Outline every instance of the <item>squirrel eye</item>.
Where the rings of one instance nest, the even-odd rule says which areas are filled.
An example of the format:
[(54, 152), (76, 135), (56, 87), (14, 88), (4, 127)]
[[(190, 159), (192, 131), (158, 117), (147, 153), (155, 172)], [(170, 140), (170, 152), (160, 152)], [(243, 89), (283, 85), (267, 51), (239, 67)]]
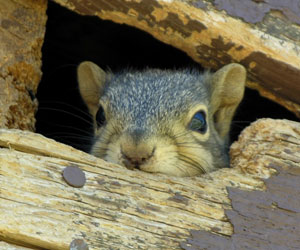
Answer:
[(98, 127), (102, 126), (105, 122), (106, 120), (103, 108), (101, 107), (103, 106), (100, 106), (96, 114), (96, 118), (97, 124)]
[(197, 112), (192, 119), (189, 126), (190, 128), (190, 129), (194, 130), (203, 134), (207, 131), (207, 128), (206, 115), (204, 111), (199, 111), (201, 112)]

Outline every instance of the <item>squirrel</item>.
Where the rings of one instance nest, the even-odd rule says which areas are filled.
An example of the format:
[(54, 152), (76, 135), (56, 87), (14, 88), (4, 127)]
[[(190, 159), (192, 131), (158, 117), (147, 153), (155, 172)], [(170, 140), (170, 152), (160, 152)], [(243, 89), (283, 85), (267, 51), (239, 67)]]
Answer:
[(235, 63), (228, 64), (214, 73), (208, 71), (202, 72), (194, 68), (188, 68), (176, 70), (146, 69), (140, 71), (136, 70), (124, 70), (116, 73), (106, 72), (92, 62), (84, 61), (76, 68), (80, 94), (94, 120), (94, 139), (90, 153), (109, 162), (118, 164), (131, 169), (136, 169), (152, 173), (160, 173), (175, 176), (192, 176), (204, 174), (223, 167), (229, 167), (228, 144), (228, 135), (232, 118), (244, 94), (246, 75), (246, 70), (242, 65)]

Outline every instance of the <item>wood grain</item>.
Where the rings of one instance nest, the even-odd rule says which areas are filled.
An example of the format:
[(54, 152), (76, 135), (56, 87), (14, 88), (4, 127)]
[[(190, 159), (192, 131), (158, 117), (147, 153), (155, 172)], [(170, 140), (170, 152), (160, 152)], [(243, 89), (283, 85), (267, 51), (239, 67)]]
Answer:
[(191, 238), (181, 245), (185, 250), (208, 249), (220, 250), (223, 249), (300, 249), (300, 243), (299, 237), (300, 229), (300, 124), (282, 120), (275, 120), (266, 119), (257, 122), (246, 128), (240, 136), (239, 141), (233, 144), (231, 148), (232, 164), (233, 167), (238, 167), (245, 173), (251, 174), (265, 178), (264, 167), (272, 168), (276, 173), (269, 178), (264, 179), (265, 186), (265, 190), (247, 191), (249, 190), (228, 187), (228, 196), (231, 201), (232, 208), (225, 211), (226, 216), (232, 224), (234, 233), (230, 237), (226, 237), (201, 230), (191, 230)]
[(108, 2), (104, 0), (56, 0), (54, 1), (82, 15), (93, 15), (119, 23), (124, 23), (136, 27), (149, 33), (159, 40), (178, 48), (205, 67), (216, 69), (231, 62), (239, 62), (247, 68), (249, 75), (247, 86), (258, 90), (262, 95), (275, 101), (292, 111), (300, 118), (300, 87), (299, 83), (300, 75), (300, 19), (298, 7), (290, 1), (280, 5), (277, 1), (262, 2), (258, 1), (248, 1), (242, 4), (239, 0), (207, 1), (209, 0), (185, 1), (175, 0), (171, 1), (157, 0), (112, 0)]
[[(232, 168), (223, 169), (200, 177), (179, 178), (128, 170), (120, 166), (114, 165), (40, 135), (25, 131), (0, 129), (0, 238), (7, 242), (12, 242), (21, 246), (51, 249), (68, 249), (70, 242), (77, 238), (85, 240), (91, 249), (127, 249), (131, 248), (154, 249), (178, 249), (190, 236), (191, 230), (212, 232), (220, 236), (231, 236), (235, 231), (225, 212), (232, 210), (231, 199), (228, 195), (228, 187), (250, 192), (266, 190), (264, 179), (268, 178), (278, 171), (271, 166), (275, 158), (277, 163), (285, 164), (290, 161), (299, 168), (300, 128), (299, 123), (282, 120), (264, 119), (255, 123), (244, 131), (231, 150)], [(83, 188), (69, 187), (62, 177), (62, 170), (68, 166), (77, 166), (85, 172), (87, 182)]]
[[(0, 181), (1, 185), (0, 194), (0, 235), (3, 240), (16, 243), (25, 246), (33, 246), (49, 249), (67, 249), (71, 241), (76, 238), (83, 238), (89, 245), (91, 249), (108, 249), (109, 247), (117, 249), (139, 248), (148, 249), (180, 249), (179, 243), (188, 237), (190, 229), (215, 231), (222, 235), (232, 235), (232, 228), (230, 222), (225, 218), (224, 209), (230, 209), (230, 201), (227, 196), (226, 186), (239, 187), (251, 190), (259, 190), (263, 188), (263, 182), (250, 176), (244, 175), (237, 169), (224, 169), (202, 177), (186, 178), (179, 178), (149, 174), (139, 171), (131, 171), (119, 166), (113, 165), (67, 146), (33, 133), (16, 130), (9, 130), (1, 129), (0, 134)], [(62, 172), (65, 167), (70, 165), (79, 167), (85, 172), (87, 180), (86, 185), (82, 188), (77, 189), (67, 185), (62, 178)]]

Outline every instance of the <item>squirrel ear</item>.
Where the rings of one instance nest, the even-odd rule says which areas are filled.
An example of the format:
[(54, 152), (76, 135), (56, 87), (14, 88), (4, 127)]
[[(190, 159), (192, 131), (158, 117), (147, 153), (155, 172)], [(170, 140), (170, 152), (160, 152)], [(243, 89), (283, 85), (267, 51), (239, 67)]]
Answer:
[(98, 110), (99, 106), (99, 100), (102, 94), (104, 87), (105, 82), (106, 74), (100, 67), (93, 63), (88, 61), (81, 62), (77, 69), (77, 75), (79, 86), (80, 94), (87, 106), (91, 115), (95, 116)]
[(244, 93), (246, 77), (246, 69), (241, 65), (236, 63), (232, 63), (223, 67), (212, 75), (212, 93), (211, 104), (213, 115), (214, 113), (215, 126), (221, 137), (221, 138), (225, 138), (229, 131), (231, 122), (236, 109), (243, 97)]

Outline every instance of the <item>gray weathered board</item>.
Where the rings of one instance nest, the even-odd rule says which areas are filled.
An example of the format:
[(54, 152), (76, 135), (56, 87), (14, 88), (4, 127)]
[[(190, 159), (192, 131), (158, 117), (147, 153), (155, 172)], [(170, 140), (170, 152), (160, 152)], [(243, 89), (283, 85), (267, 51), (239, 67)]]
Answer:
[[(119, 166), (107, 163), (92, 156), (37, 134), (16, 130), (0, 129), (0, 237), (2, 245), (10, 245), (5, 249), (25, 249), (14, 246), (24, 246), (30, 249), (68, 249), (70, 242), (75, 238), (84, 239), (91, 249), (181, 249), (225, 249), (231, 249), (244, 249), (247, 245), (251, 249), (267, 249), (275, 244), (283, 249), (295, 249), (300, 247), (299, 238), (300, 225), (299, 220), (300, 194), (299, 190), (300, 162), (300, 123), (283, 120), (264, 119), (253, 124), (244, 131), (231, 150), (232, 168), (223, 169), (201, 177), (183, 178), (149, 174), (139, 171), (131, 171)], [(85, 172), (87, 182), (83, 188), (75, 188), (68, 185), (62, 177), (62, 171), (67, 166), (77, 166)]]

